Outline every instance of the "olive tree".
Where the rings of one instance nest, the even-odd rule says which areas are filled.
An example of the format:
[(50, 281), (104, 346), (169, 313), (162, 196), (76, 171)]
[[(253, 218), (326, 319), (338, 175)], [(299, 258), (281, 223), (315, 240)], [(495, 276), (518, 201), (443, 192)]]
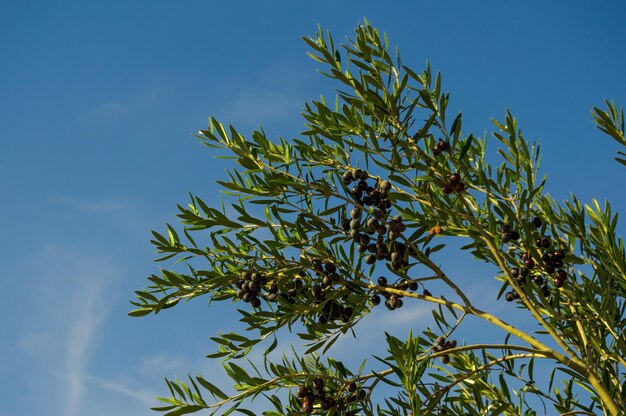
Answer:
[[(623, 240), (616, 235), (617, 215), (608, 202), (557, 201), (545, 192), (546, 177), (539, 174), (539, 146), (525, 140), (515, 118), (508, 111), (490, 135), (477, 136), (463, 131), (462, 114), (447, 114), (449, 95), (442, 90), (441, 76), (427, 65), (420, 72), (402, 65), (400, 53), (391, 51), (387, 38), (365, 21), (346, 44), (336, 45), (331, 35), (321, 30), (305, 40), (311, 57), (323, 65), (322, 73), (337, 83), (336, 99), (306, 102), (302, 114), (306, 126), (299, 138), (270, 140), (261, 128), (247, 136), (211, 117), (208, 127), (196, 135), (205, 146), (224, 150), (234, 163), (221, 182), (223, 203), (214, 208), (193, 194), (187, 204), (177, 206), (181, 226), (154, 233), (153, 244), (170, 267), (150, 276), (148, 285), (137, 292), (132, 317), (155, 313), (197, 296), (233, 304), (247, 330), (214, 335), (217, 349), (210, 359), (220, 359), (235, 388), (230, 394), (203, 375), (166, 381), (171, 394), (157, 410), (169, 415), (242, 413), (254, 415), (249, 402), (266, 401), (265, 415), (307, 414), (332, 415), (447, 415), (626, 414), (626, 342), (625, 333), (626, 264)], [(329, 348), (338, 338), (350, 333), (376, 308), (395, 310), (411, 302), (420, 302), (432, 309), (433, 325), (402, 337), (385, 335), (387, 354), (355, 368), (329, 356)], [(479, 263), (491, 265), (493, 284), (499, 286), (498, 303), (516, 305), (516, 312), (537, 325), (520, 327), (479, 306), (444, 261), (463, 249)], [(605, 110), (593, 108), (594, 121), (601, 130), (625, 146), (623, 112), (607, 100)], [(482, 321), (502, 334), (487, 343), (466, 343), (459, 337), (467, 317)], [(282, 335), (294, 331), (307, 347), (302, 355), (289, 354)], [(262, 363), (246, 359), (255, 348), (264, 351)], [(536, 362), (549, 367), (538, 380)], [(285, 352), (282, 358), (271, 360), (273, 350)]]

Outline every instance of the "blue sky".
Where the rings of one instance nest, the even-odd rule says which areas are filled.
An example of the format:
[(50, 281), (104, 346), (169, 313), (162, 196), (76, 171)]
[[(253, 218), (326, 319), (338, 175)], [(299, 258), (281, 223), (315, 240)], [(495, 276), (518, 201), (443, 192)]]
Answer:
[[(443, 73), (444, 88), (451, 92), (451, 108), (464, 111), (464, 131), (480, 134), (491, 129), (489, 117), (501, 118), (506, 107), (516, 115), (527, 139), (541, 139), (544, 171), (549, 174), (548, 191), (563, 200), (572, 190), (584, 201), (608, 198), (617, 207), (626, 205), (622, 170), (612, 159), (616, 147), (593, 128), (590, 108), (608, 97), (626, 105), (625, 3), (618, 1), (439, 2), (405, 1), (383, 6), (380, 1), (254, 2), (214, 1), (52, 2), (26, 1), (0, 3), (0, 230), (1, 283), (5, 294), (0, 304), (0, 361), (2, 401), (0, 416), (32, 415), (148, 415), (154, 396), (166, 393), (162, 378), (202, 371), (209, 377), (217, 365), (202, 358), (215, 348), (207, 338), (237, 321), (225, 306), (209, 310), (201, 299), (153, 318), (133, 319), (126, 316), (134, 290), (144, 287), (146, 276), (158, 270), (149, 241), (151, 231), (175, 220), (175, 203), (186, 203), (188, 190), (217, 203), (216, 180), (225, 178), (225, 162), (219, 161), (190, 134), (206, 126), (210, 114), (246, 133), (260, 124), (272, 135), (293, 136), (303, 129), (299, 112), (306, 100), (333, 95), (332, 85), (318, 73), (300, 37), (315, 33), (317, 22), (332, 31), (336, 40), (343, 39), (365, 16), (402, 49), (403, 62), (420, 70), (426, 59)], [(428, 312), (416, 306), (394, 319), (396, 331)], [(496, 284), (476, 271), (475, 288), (477, 293)], [(376, 329), (386, 316), (378, 313), (365, 326)], [(362, 350), (376, 338), (363, 336)], [(347, 341), (335, 352), (346, 355)]]

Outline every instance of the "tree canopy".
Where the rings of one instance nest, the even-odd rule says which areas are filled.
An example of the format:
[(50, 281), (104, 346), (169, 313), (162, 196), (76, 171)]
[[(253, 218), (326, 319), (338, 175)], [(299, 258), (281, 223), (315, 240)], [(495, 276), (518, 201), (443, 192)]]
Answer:
[[(187, 204), (178, 206), (179, 227), (168, 225), (164, 232), (153, 231), (152, 243), (170, 267), (150, 276), (148, 286), (137, 292), (132, 317), (155, 313), (195, 297), (231, 302), (249, 331), (213, 335), (217, 350), (208, 358), (221, 360), (237, 391), (225, 394), (209, 377), (189, 376), (187, 380), (166, 380), (171, 394), (157, 410), (172, 416), (196, 412), (256, 414), (248, 409), (250, 400), (268, 400), (264, 415), (309, 414), (332, 415), (445, 415), (626, 414), (626, 261), (623, 241), (617, 234), (617, 213), (608, 202), (557, 201), (544, 190), (547, 178), (539, 173), (540, 148), (525, 139), (514, 116), (507, 111), (489, 136), (464, 132), (461, 113), (447, 114), (450, 95), (444, 91), (440, 74), (427, 65), (420, 71), (403, 65), (399, 51), (393, 52), (387, 38), (365, 21), (346, 44), (336, 45), (331, 35), (320, 28), (314, 37), (304, 37), (311, 57), (322, 64), (322, 73), (337, 84), (336, 98), (314, 100), (304, 104), (305, 129), (298, 138), (270, 140), (261, 128), (247, 136), (213, 118), (196, 137), (209, 148), (226, 150), (234, 165), (221, 182), (224, 203), (215, 208), (193, 194)], [(351, 333), (375, 308), (400, 309), (410, 301), (431, 305), (434, 325), (401, 338), (386, 334), (387, 356), (373, 358), (354, 369), (327, 354), (334, 341)], [(493, 312), (479, 308), (449, 266), (458, 250), (469, 251), (477, 263), (491, 264), (500, 302), (511, 303), (536, 324), (532, 330), (508, 322)], [(609, 100), (605, 109), (592, 109), (597, 127), (625, 147), (624, 114)], [(467, 317), (473, 317), (498, 330), (502, 335), (482, 343), (464, 343), (462, 332)], [(291, 331), (307, 344), (306, 354), (292, 356), (280, 336)], [(244, 360), (256, 347), (265, 351), (263, 363)], [(282, 360), (272, 361), (267, 354), (276, 349), (286, 352)], [(536, 378), (538, 365), (548, 365), (547, 379)], [(615, 159), (626, 166), (624, 151)]]

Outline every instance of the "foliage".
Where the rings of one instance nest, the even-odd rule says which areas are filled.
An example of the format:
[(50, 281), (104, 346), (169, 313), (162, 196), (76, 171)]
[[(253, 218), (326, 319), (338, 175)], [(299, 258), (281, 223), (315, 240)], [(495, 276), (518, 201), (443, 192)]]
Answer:
[[(488, 151), (491, 139), (462, 132), (462, 114), (447, 115), (449, 94), (442, 91), (441, 77), (427, 66), (419, 73), (403, 65), (398, 51), (392, 56), (387, 38), (366, 22), (356, 28), (356, 38), (337, 48), (331, 35), (320, 30), (315, 37), (305, 38), (311, 57), (324, 65), (324, 74), (340, 85), (334, 103), (322, 99), (304, 104), (305, 130), (298, 139), (270, 141), (260, 128), (247, 137), (211, 117), (209, 127), (196, 135), (207, 147), (226, 149), (237, 165), (220, 184), (231, 206), (217, 210), (192, 194), (187, 206), (178, 206), (183, 236), (168, 224), (166, 233), (152, 232), (161, 261), (173, 259), (188, 266), (182, 272), (179, 265), (149, 277), (149, 286), (138, 292), (131, 316), (143, 316), (199, 296), (240, 304), (238, 311), (251, 336), (231, 332), (213, 337), (219, 348), (210, 358), (220, 358), (238, 393), (228, 395), (202, 376), (166, 382), (172, 394), (158, 410), (172, 416), (209, 409), (209, 414), (254, 413), (246, 408), (250, 400), (265, 396), (273, 409), (262, 414), (393, 415), (465, 414), (470, 415), (533, 415), (540, 412), (570, 414), (626, 414), (626, 342), (625, 334), (626, 263), (623, 240), (616, 235), (617, 216), (608, 202), (584, 204), (574, 197), (561, 204), (544, 192), (546, 178), (539, 175), (539, 147), (525, 140), (514, 117), (507, 112), (502, 121), (493, 120), (497, 154)], [(387, 334), (388, 356), (374, 358), (385, 370), (351, 369), (324, 354), (337, 339), (352, 330), (382, 300), (391, 313), (408, 302), (430, 303), (436, 326), (403, 340)], [(433, 259), (436, 252), (455, 251), (445, 243), (462, 239), (465, 251), (496, 267), (502, 301), (515, 303), (540, 329), (530, 333), (476, 307), (456, 278)], [(502, 343), (463, 345), (452, 337), (470, 315), (502, 330)], [(302, 357), (270, 361), (267, 354), (282, 345), (277, 334), (282, 328), (296, 332), (309, 348)], [(623, 112), (607, 101), (608, 110), (593, 109), (598, 128), (625, 145)], [(535, 379), (534, 368), (538, 361), (548, 363), (552, 371), (549, 383)], [(241, 361), (256, 347), (265, 348), (263, 364)], [(440, 284), (443, 294), (432, 295), (425, 284)], [(391, 386), (379, 397), (378, 386)]]

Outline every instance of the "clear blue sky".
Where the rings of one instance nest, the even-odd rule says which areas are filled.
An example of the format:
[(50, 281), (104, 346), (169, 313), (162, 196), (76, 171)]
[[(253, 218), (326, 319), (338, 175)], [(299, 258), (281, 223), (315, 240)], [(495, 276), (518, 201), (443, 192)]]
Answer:
[[(543, 170), (549, 174), (548, 191), (562, 199), (572, 191), (585, 201), (608, 198), (617, 206), (625, 207), (624, 172), (612, 159), (616, 147), (594, 130), (589, 109), (607, 97), (626, 105), (626, 4), (621, 1), (532, 1), (524, 2), (407, 1), (384, 4), (379, 1), (162, 1), (21, 1), (0, 1), (0, 245), (2, 296), (0, 307), (1, 416), (149, 415), (154, 395), (166, 393), (161, 377), (212, 371), (213, 365), (202, 358), (215, 348), (207, 338), (236, 320), (209, 310), (201, 300), (144, 320), (127, 318), (128, 301), (157, 268), (149, 241), (151, 229), (161, 229), (164, 221), (174, 221), (175, 203), (185, 203), (188, 190), (215, 202), (219, 191), (214, 181), (225, 177), (224, 166), (190, 134), (206, 126), (209, 114), (236, 125), (244, 133), (260, 124), (270, 133), (290, 137), (303, 129), (299, 113), (305, 100), (334, 94), (328, 82), (317, 73), (300, 36), (315, 33), (317, 23), (332, 30), (336, 39), (343, 39), (365, 17), (400, 46), (405, 63), (419, 69), (427, 59), (442, 72), (445, 89), (451, 91), (451, 107), (464, 112), (464, 130), (480, 134), (491, 128), (489, 117), (501, 117), (507, 107), (517, 116), (527, 138), (542, 140)], [(496, 286), (487, 276), (481, 276), (483, 285)], [(405, 313), (403, 323), (415, 318)]]

